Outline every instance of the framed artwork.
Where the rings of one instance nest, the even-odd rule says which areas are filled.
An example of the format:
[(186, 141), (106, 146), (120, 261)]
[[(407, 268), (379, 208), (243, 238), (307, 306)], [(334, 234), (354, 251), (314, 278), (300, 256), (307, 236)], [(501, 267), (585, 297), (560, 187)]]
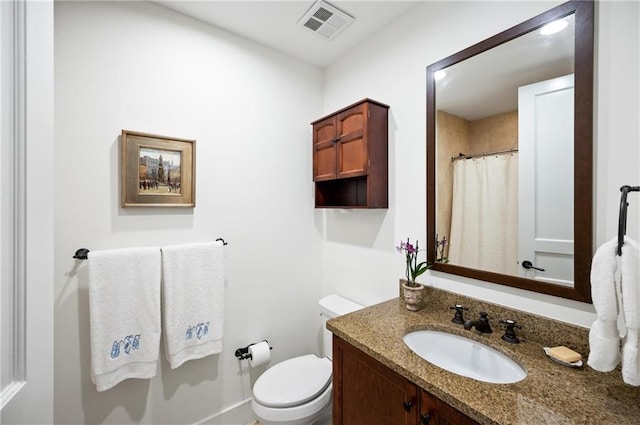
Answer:
[(122, 129), (121, 140), (121, 175), (122, 207), (195, 207), (195, 140), (191, 140), (130, 131)]

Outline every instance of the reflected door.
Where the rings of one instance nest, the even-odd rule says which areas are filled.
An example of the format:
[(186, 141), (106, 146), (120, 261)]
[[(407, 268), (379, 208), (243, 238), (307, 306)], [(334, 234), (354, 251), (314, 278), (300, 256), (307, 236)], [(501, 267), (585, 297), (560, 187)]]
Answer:
[(519, 251), (521, 276), (565, 286), (573, 287), (574, 231), (573, 227), (574, 207), (573, 191), (574, 183), (573, 173), (574, 167), (573, 151), (574, 79), (572, 74), (519, 88)]

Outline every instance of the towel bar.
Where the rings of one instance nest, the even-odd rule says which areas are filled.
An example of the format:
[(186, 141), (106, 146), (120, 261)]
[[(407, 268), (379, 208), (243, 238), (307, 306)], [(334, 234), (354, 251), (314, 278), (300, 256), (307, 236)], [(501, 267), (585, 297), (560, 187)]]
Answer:
[(618, 240), (617, 255), (620, 256), (622, 255), (622, 247), (624, 244), (624, 237), (626, 233), (627, 215), (627, 206), (628, 208), (627, 196), (629, 192), (636, 192), (640, 191), (640, 186), (631, 186), (625, 185), (620, 188), (621, 193), (621, 198), (619, 214), (618, 233)]
[(90, 251), (90, 250), (85, 248), (81, 248), (77, 250), (73, 256), (73, 258), (81, 260), (85, 260), (88, 258), (87, 256)]
[[(88, 258), (88, 254), (90, 250), (86, 248), (79, 248), (75, 253), (72, 258), (80, 260), (85, 260)], [(216, 241), (222, 241), (223, 245), (228, 245), (228, 243), (222, 238), (217, 238)]]

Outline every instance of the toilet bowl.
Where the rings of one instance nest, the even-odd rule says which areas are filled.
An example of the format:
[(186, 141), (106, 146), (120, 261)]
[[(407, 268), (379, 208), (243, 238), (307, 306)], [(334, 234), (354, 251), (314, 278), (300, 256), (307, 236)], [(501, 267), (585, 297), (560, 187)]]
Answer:
[(313, 424), (331, 404), (331, 374), (332, 362), (327, 358), (320, 358), (315, 355), (311, 354), (290, 359), (282, 362), (269, 369), (259, 377), (254, 386), (253, 393), (252, 407), (260, 423), (267, 425), (273, 424), (302, 425)]
[(331, 381), (332, 369), (331, 357), (332, 353), (332, 335), (326, 328), (326, 320), (363, 308), (362, 306), (336, 295), (330, 295), (320, 300), (323, 329), (323, 347), (325, 357), (321, 358), (313, 354), (304, 355), (280, 362), (263, 373), (256, 381), (253, 388), (252, 408), (261, 425), (330, 425), (331, 421), (332, 381)]

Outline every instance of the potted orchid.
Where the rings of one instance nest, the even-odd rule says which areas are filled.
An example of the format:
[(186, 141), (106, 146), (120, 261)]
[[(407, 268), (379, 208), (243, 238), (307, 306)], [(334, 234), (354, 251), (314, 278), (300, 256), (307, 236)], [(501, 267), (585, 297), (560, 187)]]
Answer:
[(448, 259), (445, 255), (445, 249), (447, 246), (449, 242), (446, 237), (447, 236), (443, 236), (442, 239), (438, 239), (438, 234), (436, 234), (435, 249), (436, 257), (435, 261), (437, 262), (448, 263)]
[(403, 294), (406, 304), (406, 308), (410, 310), (415, 311), (419, 309), (422, 298), (422, 294), (424, 286), (416, 281), (416, 278), (423, 274), (427, 270), (432, 266), (426, 261), (418, 262), (418, 255), (420, 251), (417, 240), (415, 245), (411, 244), (408, 237), (406, 242), (402, 241), (396, 248), (399, 252), (405, 255), (406, 271), (405, 269), (406, 282), (403, 282)]

